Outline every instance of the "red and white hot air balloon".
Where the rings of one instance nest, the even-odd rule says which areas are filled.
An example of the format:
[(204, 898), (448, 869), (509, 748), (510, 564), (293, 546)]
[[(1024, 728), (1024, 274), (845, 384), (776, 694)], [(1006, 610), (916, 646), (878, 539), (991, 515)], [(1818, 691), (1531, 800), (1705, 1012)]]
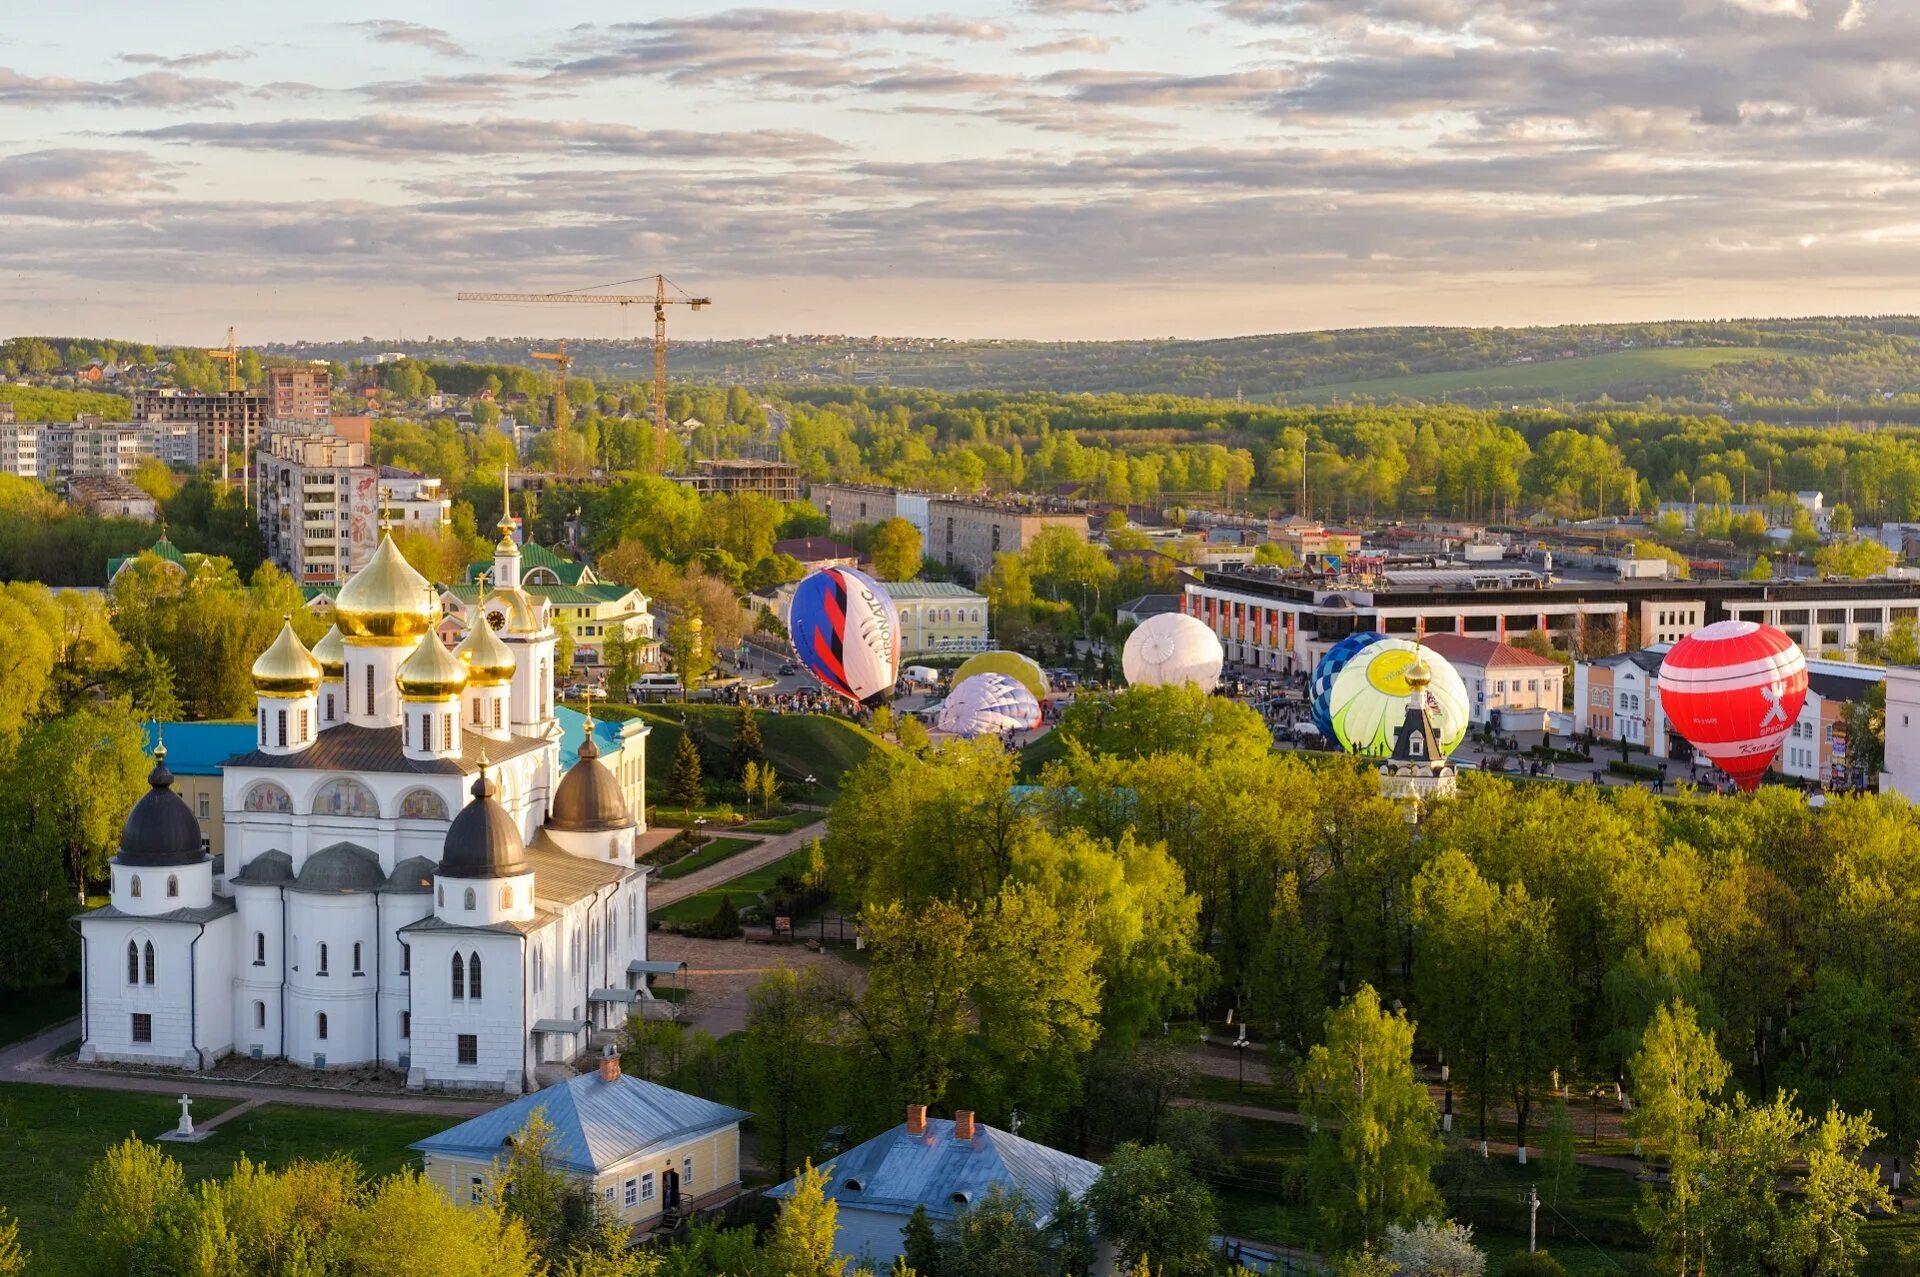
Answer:
[(1808, 688), (1807, 669), (1803, 651), (1780, 629), (1750, 621), (1734, 620), (1713, 623), (1680, 640), (1666, 656), (1657, 679), (1662, 707), (1675, 728), (1689, 743), (1723, 770), (1743, 792), (1755, 789), (1801, 711)]

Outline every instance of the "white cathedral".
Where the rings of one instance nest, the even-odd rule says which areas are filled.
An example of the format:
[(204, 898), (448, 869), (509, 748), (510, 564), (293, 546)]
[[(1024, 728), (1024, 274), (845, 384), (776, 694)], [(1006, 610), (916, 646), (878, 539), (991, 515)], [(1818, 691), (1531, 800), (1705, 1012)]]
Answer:
[(196, 1071), (231, 1053), (325, 1068), (378, 1064), (404, 1072), (407, 1084), (522, 1092), (543, 1064), (569, 1062), (587, 1051), (592, 1033), (619, 1026), (646, 992), (647, 870), (634, 862), (639, 823), (588, 731), (576, 763), (563, 774), (553, 695), (556, 637), (546, 605), (520, 586), (520, 552), (503, 520), (490, 590), (467, 637), (450, 653), (435, 632), (442, 615), (431, 586), (388, 537), (336, 597), (335, 626), (310, 652), (288, 624), (251, 670), (259, 701), (255, 749), (227, 760), (221, 781), (227, 848), (219, 866), (203, 849), (199, 826), (156, 748), (150, 791), (131, 809), (111, 871), (111, 903), (81, 916), (84, 1023), (81, 1059), (162, 1063)]

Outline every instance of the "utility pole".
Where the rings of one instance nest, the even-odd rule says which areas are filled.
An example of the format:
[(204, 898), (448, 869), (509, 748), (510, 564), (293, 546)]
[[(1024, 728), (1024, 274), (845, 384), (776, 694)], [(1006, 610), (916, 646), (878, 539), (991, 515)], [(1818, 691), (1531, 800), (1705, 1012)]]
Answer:
[(1536, 1186), (1529, 1186), (1530, 1223), (1529, 1228), (1529, 1254), (1534, 1253), (1537, 1249), (1537, 1216), (1540, 1205), (1540, 1201)]

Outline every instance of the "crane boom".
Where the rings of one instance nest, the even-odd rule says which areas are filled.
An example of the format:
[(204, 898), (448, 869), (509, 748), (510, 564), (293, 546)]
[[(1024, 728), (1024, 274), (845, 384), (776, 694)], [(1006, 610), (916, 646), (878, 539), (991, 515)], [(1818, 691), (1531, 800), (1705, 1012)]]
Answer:
[[(664, 470), (668, 435), (666, 423), (666, 306), (680, 304), (696, 311), (712, 304), (711, 298), (687, 295), (668, 296), (669, 283), (663, 275), (657, 274), (652, 277), (655, 287), (653, 295), (619, 294), (587, 291), (530, 293), (462, 291), (456, 293), (456, 301), (552, 304), (627, 305), (652, 305), (654, 310), (654, 376), (651, 414), (655, 431), (657, 464)], [(561, 366), (563, 396), (566, 363)]]
[[(227, 364), (227, 388), (230, 396), (240, 391), (236, 329), (230, 325), (227, 336), (227, 347), (207, 350), (206, 354)], [(238, 403), (230, 400), (226, 413), (222, 414), (221, 435), (221, 482), (223, 490), (230, 486), (229, 463), (229, 442), (227, 424)], [(246, 469), (243, 465), (243, 484)], [(246, 504), (244, 491), (242, 504)]]

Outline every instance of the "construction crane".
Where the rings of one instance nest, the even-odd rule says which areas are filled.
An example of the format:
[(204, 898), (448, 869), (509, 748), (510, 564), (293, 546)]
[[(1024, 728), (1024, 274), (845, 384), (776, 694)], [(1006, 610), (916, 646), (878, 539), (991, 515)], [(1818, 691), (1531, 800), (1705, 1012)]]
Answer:
[(566, 350), (565, 341), (559, 341), (557, 352), (530, 351), (533, 359), (554, 362), (557, 366), (557, 379), (554, 404), (554, 421), (556, 432), (556, 465), (559, 474), (564, 477), (567, 471), (568, 462), (566, 445), (568, 417), (567, 385), (568, 373), (573, 360)]
[[(235, 394), (241, 389), (238, 368), (239, 355), (235, 328), (230, 326), (228, 330), (228, 342), (225, 348), (210, 349), (205, 352), (211, 357), (225, 362), (227, 366), (227, 388), (229, 395)], [(223, 490), (230, 485), (228, 427), (236, 402), (230, 402), (221, 418), (221, 482)], [(243, 492), (243, 505), (248, 503)]]
[[(654, 367), (652, 417), (656, 438), (656, 458), (664, 471), (667, 444), (666, 401), (666, 360), (667, 336), (666, 305), (683, 304), (696, 311), (712, 303), (710, 298), (691, 296), (660, 274), (616, 283), (635, 283), (650, 279), (656, 285), (653, 295), (601, 293), (584, 290), (542, 293), (458, 292), (456, 300), (520, 303), (584, 304), (652, 305), (654, 314), (653, 360)], [(668, 289), (679, 295), (669, 297)]]

